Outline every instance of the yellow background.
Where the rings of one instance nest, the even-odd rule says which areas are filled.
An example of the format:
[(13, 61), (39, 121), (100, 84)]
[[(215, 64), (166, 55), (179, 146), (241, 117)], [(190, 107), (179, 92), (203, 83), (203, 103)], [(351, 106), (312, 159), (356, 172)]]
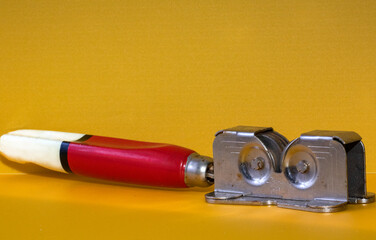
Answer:
[[(304, 132), (316, 129), (357, 131), (362, 137), (366, 147), (368, 173), (376, 172), (376, 1), (4, 1), (0, 0), (0, 135), (15, 129), (26, 128), (79, 132), (141, 140), (173, 143), (191, 148), (202, 154), (211, 156), (213, 136), (217, 130), (238, 125), (270, 126), (292, 140)], [(304, 238), (316, 236), (312, 231), (308, 236), (304, 236), (304, 225), (308, 228), (313, 221), (320, 222), (321, 232), (335, 236), (354, 236), (376, 232), (364, 219), (368, 210), (376, 211), (375, 207), (352, 207), (349, 212), (335, 215), (318, 215), (274, 208), (267, 208), (207, 205), (203, 201), (203, 192), (191, 191), (181, 192), (112, 186), (64, 178), (22, 175), (1, 157), (1, 224), (10, 237), (16, 231), (23, 236), (53, 238), (57, 237), (100, 236), (121, 234), (125, 236), (161, 236), (169, 238), (176, 236), (190, 237), (189, 232), (195, 237), (215, 238), (236, 236), (250, 238), (254, 235), (260, 237), (269, 227), (280, 230), (268, 233)], [(370, 190), (376, 191), (376, 179), (370, 182)], [(115, 188), (123, 202), (115, 197), (111, 188)], [(111, 195), (101, 200), (101, 191)], [(62, 197), (76, 192), (80, 192), (79, 196)], [(52, 223), (71, 229), (63, 231)], [(301, 222), (299, 232), (294, 226)], [(100, 232), (88, 233), (91, 228)], [(26, 225), (24, 233), (20, 225)], [(180, 226), (174, 231), (175, 224)], [(132, 198), (128, 194), (138, 195)]]

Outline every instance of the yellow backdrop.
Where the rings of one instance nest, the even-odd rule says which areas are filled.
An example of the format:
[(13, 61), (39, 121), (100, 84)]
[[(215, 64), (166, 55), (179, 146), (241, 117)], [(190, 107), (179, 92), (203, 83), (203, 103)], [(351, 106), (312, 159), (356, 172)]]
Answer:
[[(192, 148), (203, 154), (211, 155), (213, 136), (217, 130), (238, 125), (271, 126), (292, 140), (304, 132), (316, 129), (341, 130), (354, 130), (362, 136), (367, 150), (367, 171), (376, 171), (376, 4), (372, 1), (153, 1), (66, 1), (59, 3), (55, 1), (1, 1), (0, 10), (0, 134), (20, 128), (44, 129), (87, 133), (142, 140), (173, 143)], [(2, 164), (0, 170), (6, 172), (13, 171)]]
[[(41, 129), (85, 133), (149, 141), (173, 143), (191, 148), (202, 154), (211, 156), (214, 133), (221, 129), (238, 125), (271, 126), (291, 140), (308, 131), (316, 129), (357, 131), (362, 137), (366, 147), (367, 173), (376, 172), (376, 1), (138, 1), (6, 1), (0, 0), (0, 134), (22, 128)], [(4, 239), (17, 238), (79, 239), (118, 236), (137, 238), (141, 236), (148, 238), (161, 237), (175, 239), (182, 237), (193, 239), (212, 238), (261, 238), (285, 235), (287, 239), (297, 237), (306, 239), (324, 236), (354, 238), (374, 236), (375, 204), (364, 207), (354, 206), (342, 213), (320, 215), (276, 208), (209, 205), (204, 202), (204, 191), (172, 191), (101, 184), (55, 175), (51, 177), (22, 175), (0, 156), (0, 173), (1, 236), (6, 235)], [(374, 174), (371, 189), (375, 191), (376, 179)]]

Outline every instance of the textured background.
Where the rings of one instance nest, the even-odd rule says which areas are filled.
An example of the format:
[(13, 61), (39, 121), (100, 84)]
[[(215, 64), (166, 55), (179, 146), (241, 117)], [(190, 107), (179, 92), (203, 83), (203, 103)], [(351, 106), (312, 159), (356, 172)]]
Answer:
[[(376, 191), (376, 164), (376, 1), (160, 1), (30, 1), (0, 0), (0, 134), (20, 128), (29, 128), (78, 132), (150, 141), (173, 143), (192, 148), (203, 154), (212, 155), (212, 141), (217, 130), (238, 125), (272, 126), (291, 140), (303, 133), (314, 129), (353, 130), (363, 137), (367, 153), (368, 190)], [(0, 155), (0, 239), (188, 239), (192, 240), (205, 239), (372, 239), (376, 234), (376, 204), (349, 206), (346, 211), (332, 214), (316, 214), (273, 207), (256, 207), (206, 204), (203, 195), (213, 189), (173, 190), (110, 184), (68, 175), (53, 173), (30, 166), (22, 167), (8, 162)], [(37, 171), (37, 174), (25, 174), (17, 171)]]
[[(376, 2), (369, 1), (0, 1), (0, 134), (20, 128), (44, 129), (86, 133), (149, 141), (168, 142), (192, 148), (203, 154), (211, 155), (214, 134), (217, 130), (238, 125), (271, 126), (292, 140), (304, 132), (316, 129), (341, 130), (354, 130), (362, 136), (367, 150), (367, 172), (376, 172), (376, 81)], [(15, 172), (3, 162), (0, 166), (0, 172)]]

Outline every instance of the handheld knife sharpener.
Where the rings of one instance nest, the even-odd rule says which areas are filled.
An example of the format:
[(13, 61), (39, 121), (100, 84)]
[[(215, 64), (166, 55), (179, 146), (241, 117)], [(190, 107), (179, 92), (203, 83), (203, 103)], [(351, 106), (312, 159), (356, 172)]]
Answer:
[(367, 203), (374, 202), (375, 194), (366, 192), (365, 159), (365, 149), (360, 137), (356, 132), (326, 131), (317, 130), (303, 134), (298, 138), (289, 143), (287, 139), (270, 128), (240, 126), (219, 131), (216, 135), (213, 146), (215, 190), (205, 195), (207, 203), (254, 205), (275, 205), (280, 207), (315, 212), (335, 212), (344, 210), (348, 203)]

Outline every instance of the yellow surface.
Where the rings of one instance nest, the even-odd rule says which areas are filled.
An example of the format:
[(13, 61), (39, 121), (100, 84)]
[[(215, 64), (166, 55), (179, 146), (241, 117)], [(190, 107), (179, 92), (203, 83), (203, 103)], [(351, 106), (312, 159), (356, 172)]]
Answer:
[[(375, 225), (376, 217), (376, 204), (362, 205), (349, 205), (346, 211), (335, 213), (313, 213), (279, 208), (274, 206), (238, 206), (207, 204), (204, 200), (204, 192), (196, 189), (186, 190), (167, 190), (131, 187), (92, 182), (67, 176), (49, 175), (1, 174), (0, 179), (0, 195), (1, 215), (0, 222), (2, 239), (34, 239), (38, 238), (43, 239), (154, 239), (164, 238), (171, 239), (316, 239), (324, 237), (329, 239), (373, 239), (376, 233)], [(370, 188), (376, 189), (376, 174), (369, 174), (369, 180)], [(207, 193), (213, 189), (206, 189)]]
[[(376, 1), (0, 1), (0, 134), (20, 128), (28, 128), (79, 132), (141, 140), (173, 143), (194, 149), (205, 155), (211, 155), (213, 135), (219, 129), (240, 125), (271, 126), (292, 140), (304, 132), (316, 129), (341, 130), (354, 130), (362, 136), (366, 147), (368, 173), (376, 172)], [(305, 213), (271, 207), (257, 208), (208, 205), (203, 202), (203, 192), (191, 191), (163, 191), (74, 181), (70, 179), (25, 175), (1, 158), (0, 168), (1, 204), (0, 213), (1, 239), (17, 236), (54, 238), (61, 237), (77, 238), (87, 236), (103, 237), (110, 236), (124, 237), (129, 234), (133, 236), (173, 238), (177, 236), (203, 238), (277, 236), (307, 238), (325, 234), (332, 237), (350, 237), (374, 234), (374, 205), (363, 207), (350, 207), (349, 211), (332, 215)], [(375, 178), (372, 174), (370, 190), (376, 191)], [(31, 167), (27, 172), (40, 171)]]

